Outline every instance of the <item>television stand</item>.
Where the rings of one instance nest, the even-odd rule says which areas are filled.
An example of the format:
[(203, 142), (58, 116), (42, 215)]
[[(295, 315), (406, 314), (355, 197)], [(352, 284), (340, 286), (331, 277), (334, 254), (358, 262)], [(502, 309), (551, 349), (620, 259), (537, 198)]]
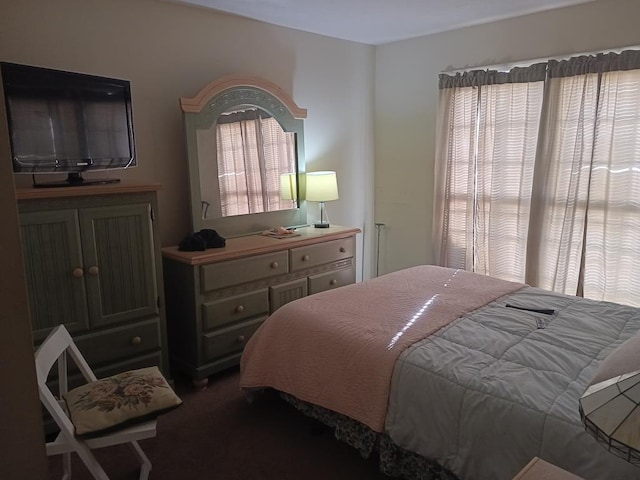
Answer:
[(62, 187), (77, 186), (98, 185), (116, 183), (120, 182), (120, 179), (115, 178), (111, 179), (84, 179), (81, 173), (69, 173), (65, 180), (42, 183), (37, 183), (35, 175), (32, 175), (33, 183), (33, 188), (49, 188)]

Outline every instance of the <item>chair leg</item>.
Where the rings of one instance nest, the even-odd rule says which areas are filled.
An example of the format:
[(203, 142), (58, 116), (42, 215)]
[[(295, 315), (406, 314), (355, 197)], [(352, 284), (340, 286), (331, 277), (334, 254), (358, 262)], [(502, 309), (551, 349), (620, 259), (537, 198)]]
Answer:
[(98, 462), (91, 450), (87, 446), (82, 444), (77, 444), (76, 452), (79, 456), (95, 480), (109, 480), (109, 477)]
[(64, 453), (62, 455), (63, 475), (61, 480), (70, 480), (71, 478), (71, 453)]
[(141, 463), (139, 480), (148, 480), (149, 474), (152, 468), (152, 464), (142, 449), (139, 445), (137, 441), (133, 441), (129, 443), (129, 444), (138, 458)]

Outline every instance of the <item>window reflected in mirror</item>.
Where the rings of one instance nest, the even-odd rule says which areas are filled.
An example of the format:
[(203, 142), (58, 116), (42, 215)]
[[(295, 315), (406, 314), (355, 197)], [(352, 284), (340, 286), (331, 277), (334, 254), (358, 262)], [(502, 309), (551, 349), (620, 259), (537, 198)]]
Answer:
[(214, 229), (227, 238), (260, 233), (275, 226), (299, 226), (307, 224), (306, 201), (299, 193), (304, 190), (304, 119), (307, 115), (306, 109), (300, 108), (286, 92), (272, 82), (256, 77), (240, 75), (227, 75), (204, 86), (194, 97), (181, 97), (180, 102), (183, 113), (189, 172), (189, 193), (191, 200), (191, 224), (194, 232), (204, 228)]
[(202, 199), (202, 218), (215, 218), (291, 209), (297, 207), (297, 190), (292, 192), (290, 183), (287, 191), (283, 190), (283, 178), (295, 178), (297, 172), (296, 143), (295, 132), (285, 132), (279, 122), (267, 112), (257, 107), (249, 106), (222, 113), (211, 128), (215, 130), (215, 143), (210, 141), (206, 134), (198, 136), (199, 151), (209, 149), (212, 159), (214, 147), (216, 162), (211, 161), (209, 172), (201, 172), (201, 192), (219, 192), (218, 198)]

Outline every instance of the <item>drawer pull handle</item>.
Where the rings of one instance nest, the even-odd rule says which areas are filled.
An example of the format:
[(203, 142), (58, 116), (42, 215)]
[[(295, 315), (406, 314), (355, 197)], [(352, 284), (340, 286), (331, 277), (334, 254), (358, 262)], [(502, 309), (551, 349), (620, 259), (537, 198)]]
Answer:
[(271, 268), (273, 269), (277, 269), (279, 267), (279, 263), (276, 261), (275, 261), (271, 263)]
[(329, 283), (331, 284), (329, 285), (335, 286), (333, 285), (337, 285), (337, 283), (338, 283), (336, 279), (331, 279)]
[(78, 278), (82, 278), (84, 274), (84, 272), (82, 268), (75, 268), (72, 273), (73, 277)]
[(302, 257), (302, 261), (308, 261), (309, 259), (309, 255), (305, 255)]
[(242, 313), (244, 310), (244, 306), (242, 305), (240, 305), (236, 307), (236, 312), (238, 313)]
[(131, 344), (136, 345), (140, 345), (142, 342), (142, 340), (140, 336), (136, 336), (131, 339)]
[(97, 276), (99, 273), (99, 268), (96, 266), (92, 266), (88, 268), (88, 273), (93, 276)]
[(340, 253), (345, 253), (346, 251), (345, 247), (340, 247), (339, 250)]
[(237, 337), (238, 344), (239, 343), (244, 343), (245, 341), (245, 336), (243, 335), (241, 335)]

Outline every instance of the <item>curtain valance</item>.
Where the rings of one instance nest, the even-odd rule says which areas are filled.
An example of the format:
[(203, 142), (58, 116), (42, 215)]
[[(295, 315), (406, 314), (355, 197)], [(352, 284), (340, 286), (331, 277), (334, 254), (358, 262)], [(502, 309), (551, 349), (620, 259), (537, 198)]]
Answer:
[(494, 70), (472, 70), (450, 74), (442, 73), (439, 77), (439, 89), (511, 83), (522, 83), (544, 81), (547, 77), (552, 78), (566, 77), (594, 73), (601, 73), (613, 71), (624, 71), (640, 69), (640, 50), (626, 50), (619, 53), (612, 52), (578, 56), (563, 60), (551, 60), (534, 64), (524, 67), (515, 67), (506, 72)]

